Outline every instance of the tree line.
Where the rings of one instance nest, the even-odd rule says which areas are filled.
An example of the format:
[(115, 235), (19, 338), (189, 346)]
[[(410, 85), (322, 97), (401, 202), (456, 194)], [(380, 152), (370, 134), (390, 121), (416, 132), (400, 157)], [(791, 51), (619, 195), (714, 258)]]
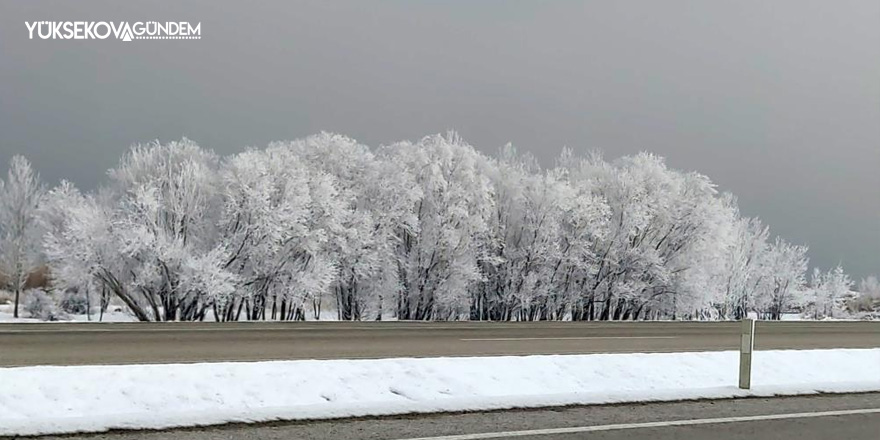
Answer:
[(565, 148), (552, 168), (542, 168), (534, 158), (507, 145), (492, 157), (481, 153), (452, 133), (372, 149), (345, 136), (323, 133), (303, 139), (276, 143), (223, 157), (188, 140), (134, 146), (108, 174), (108, 182), (95, 191), (83, 192), (67, 181), (48, 190), (23, 157), (13, 158), (6, 181), (0, 180), (0, 267), (18, 304), (28, 273), (47, 265), (52, 292), (79, 296), (102, 311), (115, 297), (140, 321), (209, 320), (297, 320), (321, 316), (322, 309), (333, 310), (341, 320), (579, 320), (736, 319), (753, 312), (772, 320), (793, 309), (810, 310), (816, 317), (833, 314), (835, 301), (848, 293), (852, 283), (840, 267), (808, 277), (807, 248), (773, 237), (760, 219), (741, 216), (734, 196), (719, 192), (707, 176), (668, 168), (663, 159), (647, 152), (608, 161), (595, 152), (581, 157)]

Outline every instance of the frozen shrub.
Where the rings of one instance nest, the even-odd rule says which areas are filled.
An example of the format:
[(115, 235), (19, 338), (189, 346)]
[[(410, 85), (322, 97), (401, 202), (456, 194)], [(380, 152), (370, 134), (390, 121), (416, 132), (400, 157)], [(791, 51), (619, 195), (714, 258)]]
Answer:
[(29, 317), (39, 319), (45, 321), (56, 321), (64, 318), (65, 316), (62, 310), (56, 304), (54, 300), (49, 294), (42, 290), (38, 289), (35, 289), (25, 292), (24, 309)]

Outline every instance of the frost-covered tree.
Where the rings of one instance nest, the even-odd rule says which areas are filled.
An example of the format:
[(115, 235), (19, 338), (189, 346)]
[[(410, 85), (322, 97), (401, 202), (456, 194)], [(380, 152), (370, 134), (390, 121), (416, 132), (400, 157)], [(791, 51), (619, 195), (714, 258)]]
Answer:
[(719, 287), (723, 296), (718, 305), (720, 315), (737, 319), (741, 319), (747, 316), (748, 312), (755, 308), (756, 295), (764, 282), (766, 273), (764, 269), (765, 259), (768, 247), (769, 228), (761, 223), (758, 218), (739, 218), (734, 225), (731, 243), (725, 251), (724, 266), (719, 278)]
[(858, 291), (863, 294), (876, 298), (880, 298), (880, 280), (876, 275), (871, 275), (860, 280), (858, 287)]
[(562, 204), (558, 197), (566, 194), (556, 186), (565, 184), (542, 172), (532, 157), (518, 157), (512, 146), (508, 145), (502, 152), (497, 165), (490, 168), (490, 177), (494, 190), (494, 212), (490, 219), (492, 239), (481, 265), (486, 278), (473, 297), (472, 319), (516, 319), (527, 320), (549, 318), (546, 314), (555, 308), (548, 304), (555, 292), (549, 272), (559, 260), (558, 251)]
[[(594, 266), (595, 259), (590, 245), (604, 232), (607, 221), (607, 206), (602, 199), (594, 194), (588, 182), (570, 183), (567, 169), (559, 167), (544, 172), (530, 155), (519, 156), (510, 145), (502, 149), (496, 166), (489, 169), (494, 191), (494, 212), (490, 219), (492, 238), (489, 243), (489, 252), (482, 265), (486, 279), (476, 293), (472, 314), (472, 319), (515, 319), (519, 320), (562, 319), (569, 317), (580, 279)], [(564, 157), (571, 153), (566, 150)]]
[(493, 211), (492, 187), (486, 172), (490, 161), (453, 133), (444, 136), (429, 136), (414, 144), (405, 141), (380, 150), (383, 159), (395, 164), (401, 171), (411, 174), (422, 195), (413, 207), (418, 228), (400, 228), (398, 232), (396, 257), (398, 268), (399, 290), (396, 308), (398, 319), (467, 319), (470, 313), (471, 291), (484, 278), (478, 263), (487, 256), (487, 243), (490, 237), (489, 219)]
[(675, 317), (690, 313), (705, 306), (700, 288), (713, 270), (702, 265), (718, 264), (731, 215), (717, 196), (715, 188), (706, 177), (695, 173), (683, 173), (668, 169), (661, 158), (648, 154), (641, 154), (609, 163), (595, 155), (572, 172), (572, 180), (589, 182), (595, 194), (604, 200), (609, 210), (608, 230), (592, 246), (596, 262), (581, 282), (582, 297), (574, 315), (574, 319), (639, 319), (643, 317)]
[[(67, 184), (53, 190), (52, 198), (57, 203), (54, 226), (47, 235), (46, 244), (54, 277), (60, 285), (87, 287), (93, 285), (103, 291), (110, 292), (124, 302), (139, 320), (203, 320), (210, 305), (224, 301), (234, 293), (236, 277), (223, 266), (227, 259), (224, 247), (217, 245), (217, 213), (221, 210), (218, 195), (217, 156), (188, 140), (162, 145), (157, 143), (134, 147), (109, 174), (112, 180), (108, 191), (98, 196), (80, 194)], [(81, 279), (86, 273), (88, 280)]]
[(299, 158), (309, 170), (326, 174), (334, 179), (336, 190), (338, 225), (326, 250), (336, 263), (337, 270), (331, 287), (339, 320), (381, 319), (385, 302), (391, 300), (398, 284), (398, 273), (395, 262), (395, 238), (399, 231), (414, 232), (417, 226), (413, 208), (422, 194), (411, 174), (403, 171), (392, 162), (377, 159), (368, 147), (344, 136), (322, 133), (299, 141), (272, 144), (287, 149)]
[(98, 222), (98, 216), (86, 211), (97, 207), (89, 202), (89, 198), (85, 197), (68, 181), (62, 181), (60, 185), (48, 192), (40, 211), (40, 218), (45, 232), (43, 246), (50, 269), (52, 286), (57, 290), (68, 292), (81, 292), (86, 303), (86, 313), (91, 317), (91, 300), (95, 290), (101, 291), (101, 309), (102, 313), (109, 302), (109, 292), (105, 289), (101, 289), (94, 278), (91, 265), (99, 248), (105, 246), (108, 253), (113, 250), (105, 244), (97, 245), (101, 240), (108, 238), (104, 235), (90, 235), (96, 232), (102, 234), (102, 222)]
[(225, 201), (221, 220), (222, 242), (226, 249), (227, 259), (223, 266), (241, 278), (240, 291), (243, 295), (236, 304), (230, 303), (221, 308), (220, 315), (227, 319), (238, 319), (243, 306), (248, 319), (266, 319), (267, 308), (272, 319), (304, 319), (308, 300), (317, 300), (328, 289), (334, 279), (337, 263), (334, 255), (329, 252), (330, 244), (344, 234), (344, 207), (338, 193), (336, 178), (307, 166), (289, 145), (277, 144), (263, 150), (252, 150), (233, 156), (224, 167), (223, 182)]
[(234, 277), (222, 267), (225, 260), (224, 249), (215, 243), (217, 218), (221, 200), (218, 196), (217, 156), (212, 152), (201, 148), (187, 139), (163, 145), (155, 144), (135, 147), (110, 174), (115, 195), (110, 201), (113, 226), (121, 239), (129, 265), (129, 292), (137, 292), (141, 304), (146, 303), (152, 311), (155, 320), (202, 319), (207, 309), (213, 302), (222, 301), (234, 292)]
[(821, 273), (819, 269), (815, 267), (811, 282), (813, 297), (814, 316), (818, 318), (826, 317), (835, 318), (835, 308), (839, 307), (838, 302), (844, 299), (845, 295), (849, 293), (853, 283), (848, 275), (844, 272), (842, 267), (839, 265), (825, 273)]
[(768, 247), (765, 257), (762, 281), (756, 289), (756, 308), (762, 316), (775, 320), (781, 319), (781, 314), (787, 310), (804, 290), (808, 265), (807, 250), (806, 246), (793, 245), (777, 237), (775, 241)]
[(11, 160), (6, 181), (0, 180), (0, 275), (7, 277), (8, 287), (14, 294), (13, 316), (17, 318), (19, 314), (19, 306), (21, 293), (25, 288), (28, 277), (41, 263), (41, 249), (39, 245), (41, 233), (38, 212), (45, 190), (38, 176), (33, 170), (30, 163), (23, 156), (14, 156)]
[(597, 274), (601, 257), (597, 252), (600, 243), (606, 239), (611, 229), (611, 209), (604, 196), (598, 188), (596, 180), (591, 178), (584, 178), (583, 169), (602, 161), (598, 154), (584, 160), (576, 159), (570, 149), (564, 149), (558, 160), (557, 167), (552, 170), (551, 176), (563, 182), (564, 186), (556, 187), (561, 191), (556, 197), (561, 209), (559, 220), (560, 224), (558, 251), (558, 261), (553, 265), (550, 280), (553, 284), (557, 319), (563, 317), (576, 320), (592, 319), (588, 313), (590, 300), (593, 296), (589, 293), (590, 285), (589, 281)]
[(868, 312), (880, 309), (880, 281), (875, 274), (861, 280), (858, 286), (858, 297), (852, 300), (848, 305), (850, 312)]
[(880, 298), (880, 280), (876, 275), (871, 275), (859, 281), (858, 291), (863, 294), (876, 298)]

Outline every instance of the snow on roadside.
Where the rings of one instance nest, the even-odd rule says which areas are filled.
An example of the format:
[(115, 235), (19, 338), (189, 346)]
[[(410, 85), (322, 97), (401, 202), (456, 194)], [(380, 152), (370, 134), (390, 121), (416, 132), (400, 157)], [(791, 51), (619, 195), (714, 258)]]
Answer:
[(880, 391), (880, 348), (797, 351), (756, 351), (752, 391), (737, 390), (738, 352), (723, 352), (452, 358), (259, 362), (151, 365), (0, 368), (0, 436), (100, 431), (115, 428), (163, 428), (237, 422), (307, 419), (445, 411), (479, 410), (559, 405), (798, 394), (825, 392)]
[[(25, 317), (27, 313), (20, 309), (20, 318), (13, 318), (13, 304), (0, 304), (0, 323), (6, 324), (9, 323), (44, 323), (48, 322), (35, 318)], [(133, 322), (137, 320), (132, 315), (119, 310), (108, 310), (103, 316), (100, 322)], [(55, 323), (62, 322), (66, 323), (83, 322), (99, 322), (99, 314), (96, 312), (91, 315), (91, 320), (86, 314), (68, 314), (66, 319), (58, 321), (50, 321)]]

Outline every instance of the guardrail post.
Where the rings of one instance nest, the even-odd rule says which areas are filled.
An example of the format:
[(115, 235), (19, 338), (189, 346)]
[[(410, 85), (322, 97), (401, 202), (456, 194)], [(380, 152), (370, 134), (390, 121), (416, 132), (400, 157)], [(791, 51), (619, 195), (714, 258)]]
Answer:
[(755, 319), (746, 318), (741, 321), (741, 338), (740, 357), (739, 380), (739, 388), (744, 389), (750, 389), (751, 381), (751, 374), (752, 354), (754, 350), (754, 341)]

